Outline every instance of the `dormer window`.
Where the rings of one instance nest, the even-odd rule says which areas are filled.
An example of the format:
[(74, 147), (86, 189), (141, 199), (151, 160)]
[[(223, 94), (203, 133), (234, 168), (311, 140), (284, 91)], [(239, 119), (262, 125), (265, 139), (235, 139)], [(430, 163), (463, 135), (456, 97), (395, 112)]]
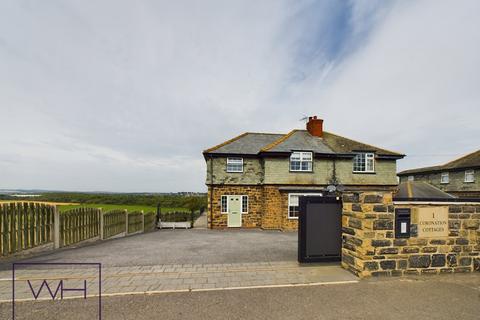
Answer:
[(375, 172), (374, 165), (375, 160), (374, 153), (357, 153), (354, 159), (353, 168), (353, 172), (366, 173), (371, 173)]
[(312, 170), (312, 163), (313, 161), (312, 152), (293, 152), (290, 157), (290, 171), (309, 172), (313, 171)]
[(243, 158), (227, 158), (227, 164), (226, 171), (229, 172), (235, 173), (239, 173), (243, 172)]

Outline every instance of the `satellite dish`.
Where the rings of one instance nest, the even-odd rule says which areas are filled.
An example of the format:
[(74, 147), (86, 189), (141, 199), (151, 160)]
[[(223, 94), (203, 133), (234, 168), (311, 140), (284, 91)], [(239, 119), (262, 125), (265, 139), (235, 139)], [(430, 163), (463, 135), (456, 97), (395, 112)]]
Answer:
[(345, 189), (346, 188), (342, 185), (338, 185), (336, 188), (338, 192), (343, 192)]
[(337, 189), (338, 188), (334, 185), (328, 185), (326, 188), (327, 191), (331, 193), (335, 192)]

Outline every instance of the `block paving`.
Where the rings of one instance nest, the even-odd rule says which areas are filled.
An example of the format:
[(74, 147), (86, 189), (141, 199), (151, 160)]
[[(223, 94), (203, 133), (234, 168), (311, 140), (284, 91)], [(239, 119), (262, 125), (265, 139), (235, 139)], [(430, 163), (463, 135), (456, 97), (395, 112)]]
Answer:
[[(283, 262), (262, 262), (215, 264), (180, 264), (126, 267), (108, 267), (102, 268), (102, 295), (153, 293), (179, 291), (208, 290), (274, 286), (309, 285), (336, 282), (357, 282), (358, 278), (335, 264), (321, 264), (304, 266), (292, 261)], [(44, 278), (56, 288), (59, 279), (64, 279), (66, 286), (73, 288), (82, 287), (83, 280), (87, 280), (88, 296), (98, 296), (98, 290), (92, 289), (98, 281), (98, 272), (94, 269), (79, 270), (73, 269), (59, 269), (51, 268), (46, 270), (29, 269), (17, 273), (16, 279), (15, 300), (30, 300), (34, 299), (26, 281), (28, 278), (33, 284), (36, 279), (36, 291)], [(12, 271), (0, 271), (0, 302), (10, 302), (12, 298)], [(38, 299), (51, 299), (46, 291)], [(75, 297), (82, 296), (84, 293), (76, 293)]]

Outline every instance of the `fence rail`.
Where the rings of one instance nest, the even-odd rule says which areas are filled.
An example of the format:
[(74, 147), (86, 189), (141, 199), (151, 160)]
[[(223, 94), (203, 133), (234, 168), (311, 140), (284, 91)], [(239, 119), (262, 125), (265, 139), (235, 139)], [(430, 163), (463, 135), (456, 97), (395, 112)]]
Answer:
[(99, 236), (99, 221), (101, 210), (93, 208), (79, 208), (70, 210), (60, 213), (59, 217), (60, 229), (60, 246), (63, 247)]
[(125, 233), (126, 225), (126, 210), (112, 210), (107, 212), (103, 213), (103, 239), (107, 239), (120, 234)]
[(33, 203), (11, 203), (7, 204), (0, 204), (0, 245), (1, 255), (5, 256), (14, 253), (24, 250), (33, 248), (47, 243), (52, 241), (53, 223), (54, 207), (43, 204)]

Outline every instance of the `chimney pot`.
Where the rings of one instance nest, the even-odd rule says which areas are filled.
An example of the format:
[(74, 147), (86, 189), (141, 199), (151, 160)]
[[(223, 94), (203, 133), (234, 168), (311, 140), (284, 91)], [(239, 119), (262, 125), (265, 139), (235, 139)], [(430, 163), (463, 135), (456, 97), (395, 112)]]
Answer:
[(323, 137), (323, 119), (317, 119), (317, 116), (312, 116), (314, 117), (309, 117), (309, 121), (307, 123), (306, 128), (309, 133), (313, 136), (319, 137)]

